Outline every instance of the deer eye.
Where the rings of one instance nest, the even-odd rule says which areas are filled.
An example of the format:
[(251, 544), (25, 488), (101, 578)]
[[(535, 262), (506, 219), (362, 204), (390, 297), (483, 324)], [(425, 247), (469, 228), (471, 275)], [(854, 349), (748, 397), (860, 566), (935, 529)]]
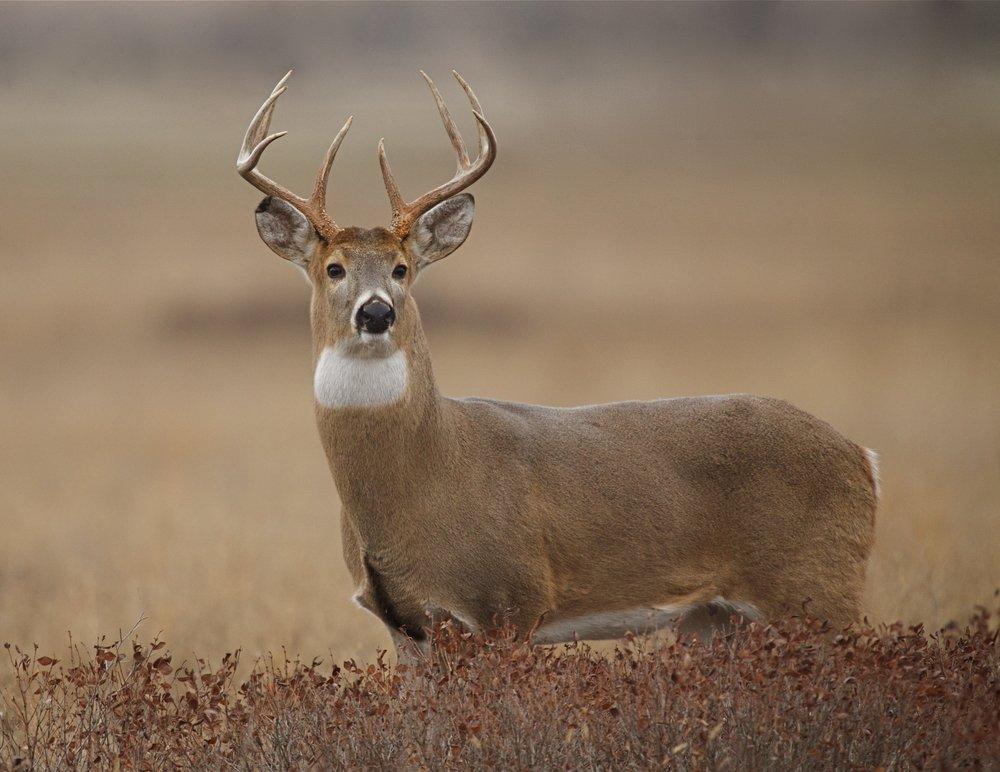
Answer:
[(341, 278), (346, 274), (344, 267), (338, 263), (332, 263), (326, 267), (327, 273), (330, 278), (335, 279)]
[(401, 264), (395, 267), (392, 272), (392, 278), (399, 280), (405, 278), (407, 271), (407, 265)]

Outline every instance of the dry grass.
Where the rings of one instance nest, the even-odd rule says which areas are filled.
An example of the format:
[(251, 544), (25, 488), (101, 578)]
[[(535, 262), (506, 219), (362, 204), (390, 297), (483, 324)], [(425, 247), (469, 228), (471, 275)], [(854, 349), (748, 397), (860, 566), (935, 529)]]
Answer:
[[(443, 391), (559, 404), (746, 390), (788, 398), (883, 454), (885, 492), (866, 605), (873, 619), (942, 624), (987, 599), (1000, 581), (1000, 242), (995, 69), (968, 46), (938, 70), (909, 59), (866, 61), (800, 62), (778, 43), (751, 56), (704, 48), (638, 51), (615, 43), (563, 67), (558, 53), (532, 53), (530, 74), (488, 46), (473, 56), (448, 48), (390, 60), (362, 53), (350, 70), (327, 49), (309, 49), (324, 60), (301, 67), (275, 126), (292, 130), (266, 171), (301, 186), (345, 112), (359, 116), (338, 161), (334, 208), (347, 221), (372, 223), (386, 211), (373, 153), (377, 137), (386, 133), (406, 194), (450, 171), (450, 150), (414, 70), (421, 65), (436, 75), (457, 64), (478, 88), (504, 143), (496, 170), (477, 187), (477, 226), (464, 250), (428, 273), (417, 286)], [(259, 244), (249, 213), (257, 199), (231, 167), (248, 116), (280, 72), (271, 64), (225, 69), (193, 24), (183, 62), (165, 46), (146, 70), (91, 77), (87, 56), (61, 69), (14, 67), (2, 87), (0, 185), (0, 510), (4, 558), (0, 567), (0, 637), (53, 650), (70, 628), (81, 641), (127, 626), (143, 612), (179, 653), (278, 650), (369, 659), (388, 639), (377, 621), (355, 608), (340, 554), (337, 499), (312, 425), (306, 297), (300, 277)], [(117, 51), (97, 23), (86, 22), (88, 50), (106, 64)], [(268, 49), (275, 61), (299, 61), (291, 33)]]
[(237, 677), (238, 655), (226, 654), (216, 666), (200, 659), (178, 664), (160, 641), (144, 645), (127, 640), (71, 649), (66, 661), (9, 648), (14, 685), (5, 696), (0, 724), (0, 764), (12, 769), (155, 769), (164, 768), (317, 769), (615, 769), (665, 767), (675, 769), (986, 768), (1000, 758), (1000, 641), (984, 610), (961, 632), (957, 628), (929, 639), (920, 628), (867, 629), (830, 637), (819, 623), (791, 619), (769, 628), (754, 627), (710, 644), (628, 645), (606, 658), (578, 645), (561, 650), (530, 647), (506, 633), (486, 639), (444, 628), (435, 631), (433, 659), (392, 669), (381, 655), (371, 665), (324, 666), (322, 662), (260, 660), (246, 679)]

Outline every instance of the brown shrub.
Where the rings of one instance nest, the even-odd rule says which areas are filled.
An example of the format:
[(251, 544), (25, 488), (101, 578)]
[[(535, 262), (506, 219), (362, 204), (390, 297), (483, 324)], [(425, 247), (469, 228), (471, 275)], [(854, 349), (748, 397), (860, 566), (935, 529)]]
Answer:
[(176, 666), (161, 641), (100, 643), (91, 650), (72, 644), (66, 662), (8, 647), (13, 675), (0, 722), (0, 763), (12, 768), (112, 767), (305, 768), (362, 767), (721, 768), (990, 767), (1000, 759), (1000, 646), (988, 613), (982, 609), (963, 630), (954, 627), (929, 637), (921, 628), (862, 629), (833, 636), (814, 620), (788, 620), (768, 627), (753, 626), (707, 645), (629, 641), (606, 656), (579, 644), (560, 649), (530, 647), (506, 632), (491, 638), (463, 634), (445, 625), (434, 633), (436, 657), (418, 666), (390, 666), (382, 652), (372, 665), (348, 661), (339, 667), (270, 658), (257, 663), (245, 679), (236, 678), (240, 654), (228, 655), (215, 667), (202, 660)]

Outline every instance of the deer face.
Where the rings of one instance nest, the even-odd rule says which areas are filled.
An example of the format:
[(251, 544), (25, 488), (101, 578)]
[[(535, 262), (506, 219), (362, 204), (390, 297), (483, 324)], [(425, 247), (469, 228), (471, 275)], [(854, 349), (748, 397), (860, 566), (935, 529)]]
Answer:
[(265, 198), (255, 212), (260, 236), (273, 251), (301, 268), (313, 285), (311, 309), (312, 324), (317, 342), (323, 346), (336, 346), (343, 355), (367, 358), (390, 355), (411, 337), (416, 320), (407, 311), (410, 289), (418, 274), (429, 264), (448, 255), (462, 244), (470, 231), (474, 213), (474, 201), (471, 195), (463, 193), (441, 203), (420, 216), (403, 239), (386, 228), (365, 229), (354, 227), (342, 229), (328, 241), (315, 229), (305, 215), (288, 202), (271, 197)]
[(449, 181), (408, 203), (402, 197), (390, 169), (383, 142), (379, 142), (379, 160), (392, 211), (390, 227), (369, 229), (337, 226), (325, 210), (326, 186), (337, 151), (353, 120), (349, 117), (328, 150), (309, 199), (299, 197), (262, 174), (256, 167), (265, 148), (285, 133), (267, 134), (277, 99), (286, 89), (290, 72), (280, 81), (251, 121), (237, 160), (237, 169), (242, 176), (267, 195), (255, 212), (259, 235), (275, 253), (302, 268), (313, 285), (312, 322), (316, 347), (334, 350), (339, 357), (369, 359), (393, 357), (411, 339), (419, 319), (415, 313), (407, 313), (410, 287), (418, 274), (429, 264), (446, 256), (463, 243), (471, 228), (475, 206), (471, 194), (461, 192), (488, 171), (496, 156), (496, 137), (482, 114), (482, 107), (467, 83), (455, 73), (456, 78), (468, 97), (478, 125), (480, 145), (478, 158), (472, 160), (435, 84), (424, 74), (458, 159), (458, 171)]

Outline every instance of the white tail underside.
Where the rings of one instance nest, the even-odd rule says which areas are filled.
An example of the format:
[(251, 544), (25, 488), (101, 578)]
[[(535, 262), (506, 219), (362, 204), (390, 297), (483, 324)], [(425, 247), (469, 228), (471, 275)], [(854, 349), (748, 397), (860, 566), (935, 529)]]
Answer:
[(879, 464), (880, 460), (879, 455), (876, 451), (869, 448), (863, 448), (864, 453), (869, 467), (874, 486), (874, 491), (876, 499), (881, 499), (881, 485)]

